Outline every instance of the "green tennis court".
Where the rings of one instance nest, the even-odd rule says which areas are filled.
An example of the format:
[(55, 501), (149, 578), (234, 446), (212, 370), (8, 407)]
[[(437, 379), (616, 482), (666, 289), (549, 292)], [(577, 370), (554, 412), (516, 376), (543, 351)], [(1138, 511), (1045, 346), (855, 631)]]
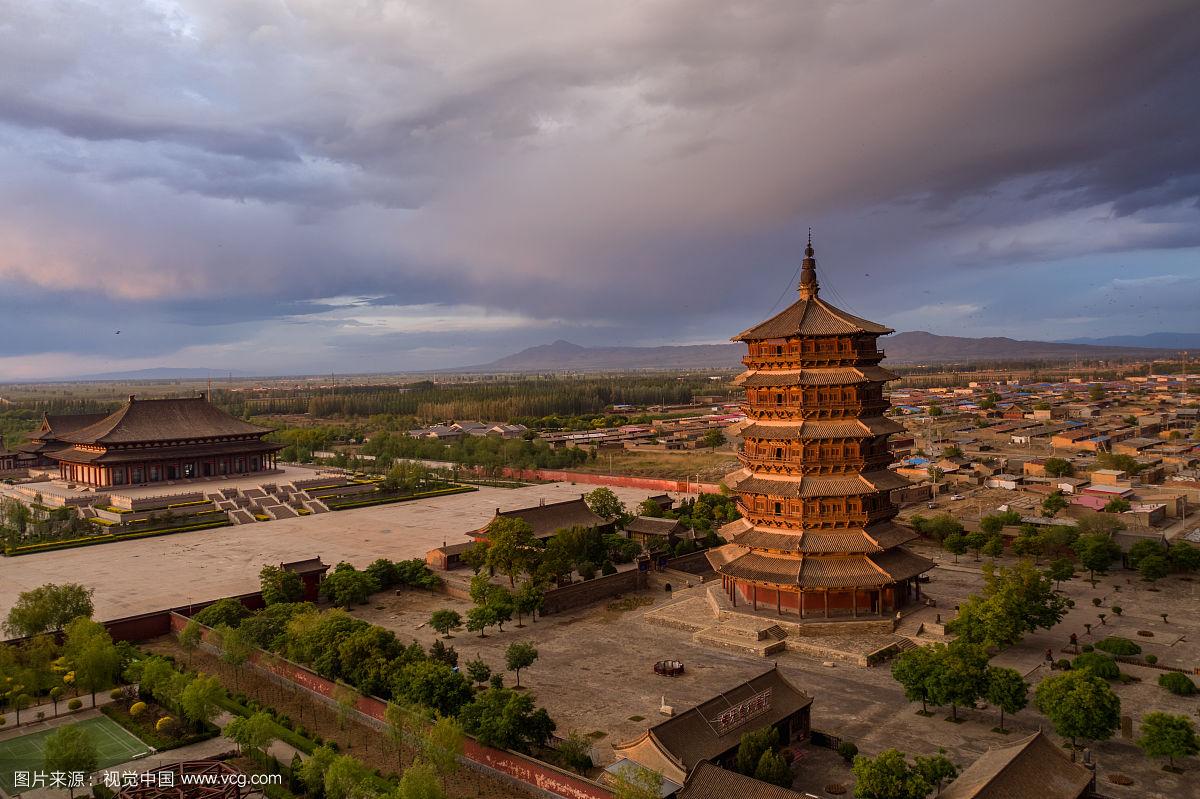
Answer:
[[(130, 761), (151, 753), (150, 747), (108, 717), (102, 715), (75, 722), (73, 726), (82, 728), (96, 746), (98, 757), (98, 768), (102, 769)], [(14, 771), (44, 772), (44, 745), (46, 740), (55, 730), (43, 730), (23, 736), (0, 741), (0, 788), (10, 795), (14, 795)]]

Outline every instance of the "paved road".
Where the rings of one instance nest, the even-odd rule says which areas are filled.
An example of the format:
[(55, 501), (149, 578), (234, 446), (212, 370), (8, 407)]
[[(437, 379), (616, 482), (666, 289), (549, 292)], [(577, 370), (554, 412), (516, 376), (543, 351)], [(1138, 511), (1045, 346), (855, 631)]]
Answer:
[[(257, 590), (259, 569), (266, 564), (320, 556), (331, 565), (343, 560), (362, 568), (380, 556), (396, 560), (423, 556), (430, 548), (466, 540), (464, 534), (486, 523), (498, 507), (508, 509), (571, 499), (590, 489), (561, 482), (515, 489), (481, 488), (475, 492), (303, 517), (0, 559), (0, 618), (4, 617), (20, 592), (50, 582), (79, 582), (94, 588), (95, 618), (106, 620)], [(651, 493), (644, 489), (612, 489), (631, 508)]]

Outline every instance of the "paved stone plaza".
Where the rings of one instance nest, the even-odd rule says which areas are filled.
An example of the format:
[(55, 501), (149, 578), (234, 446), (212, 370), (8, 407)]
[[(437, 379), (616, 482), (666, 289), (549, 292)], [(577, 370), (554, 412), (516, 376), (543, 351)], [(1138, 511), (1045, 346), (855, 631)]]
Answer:
[[(433, 547), (467, 540), (464, 534), (487, 523), (498, 506), (505, 509), (573, 499), (595, 487), (556, 483), (513, 489), (483, 487), (474, 492), (287, 519), (0, 559), (0, 615), (5, 614), (20, 592), (50, 582), (76, 581), (95, 588), (96, 619), (112, 619), (252, 591), (258, 589), (258, 573), (262, 565), (319, 556), (331, 566), (344, 559), (361, 568), (380, 556), (395, 560), (422, 557)], [(613, 489), (627, 505), (633, 506), (651, 493), (643, 489)]]

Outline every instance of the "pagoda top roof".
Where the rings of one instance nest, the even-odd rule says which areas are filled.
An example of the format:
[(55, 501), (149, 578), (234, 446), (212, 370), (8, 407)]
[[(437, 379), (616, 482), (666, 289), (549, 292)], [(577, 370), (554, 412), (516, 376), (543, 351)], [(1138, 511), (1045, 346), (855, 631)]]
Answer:
[(771, 318), (738, 334), (732, 341), (751, 341), (802, 336), (815, 336), (863, 333), (880, 335), (891, 334), (894, 330), (841, 310), (819, 298), (819, 283), (816, 273), (816, 261), (810, 233), (802, 265), (798, 301)]
[(806, 299), (802, 298), (778, 314), (763, 322), (740, 333), (730, 340), (737, 341), (751, 341), (802, 336), (814, 336), (864, 333), (884, 335), (894, 332), (891, 328), (861, 318), (837, 308), (814, 295)]
[(140, 400), (133, 396), (120, 408), (96, 422), (64, 433), (57, 431), (61, 440), (75, 444), (112, 444), (141, 443), (230, 436), (259, 435), (271, 432), (270, 428), (254, 425), (232, 416), (208, 402), (204, 395), (195, 397)]

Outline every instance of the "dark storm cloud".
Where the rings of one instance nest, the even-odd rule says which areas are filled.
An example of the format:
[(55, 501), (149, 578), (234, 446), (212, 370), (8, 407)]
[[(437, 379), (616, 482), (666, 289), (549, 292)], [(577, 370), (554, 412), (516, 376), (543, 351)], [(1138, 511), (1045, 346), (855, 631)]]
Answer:
[[(452, 358), (424, 339), (449, 323), (457, 345), (468, 347), (463, 318), (496, 313), (478, 332), (496, 350), (556, 332), (617, 343), (721, 339), (785, 295), (808, 224), (816, 226), (824, 285), (859, 311), (917, 326), (1001, 324), (1005, 313), (990, 302), (1002, 267), (1032, 282), (1051, 272), (1069, 296), (1027, 292), (1020, 337), (1099, 333), (1093, 322), (1052, 323), (1093, 278), (1086, 258), (1137, 252), (1136, 278), (1200, 270), (1162, 254), (1196, 247), (1200, 177), (1200, 6), (1186, 0), (971, 3), (658, 2), (580, 6), (540, 2), (331, 4), (307, 0), (159, 0), (56, 4), (0, 1), (0, 206), (0, 279), (59, 293), (88, 292), (98, 302), (69, 309), (73, 319), (137, 318), (162, 334), (157, 354), (194, 335), (213, 346), (254, 337), (283, 342), (277, 327), (321, 358), (393, 348)], [(105, 350), (106, 344), (72, 345), (53, 323), (63, 305), (49, 302), (45, 336), (13, 335), (7, 353)], [(362, 335), (336, 297), (362, 297), (361, 313), (380, 308), (402, 332)], [(1106, 324), (1141, 325), (1133, 308)], [(440, 303), (452, 323), (426, 310)]]

